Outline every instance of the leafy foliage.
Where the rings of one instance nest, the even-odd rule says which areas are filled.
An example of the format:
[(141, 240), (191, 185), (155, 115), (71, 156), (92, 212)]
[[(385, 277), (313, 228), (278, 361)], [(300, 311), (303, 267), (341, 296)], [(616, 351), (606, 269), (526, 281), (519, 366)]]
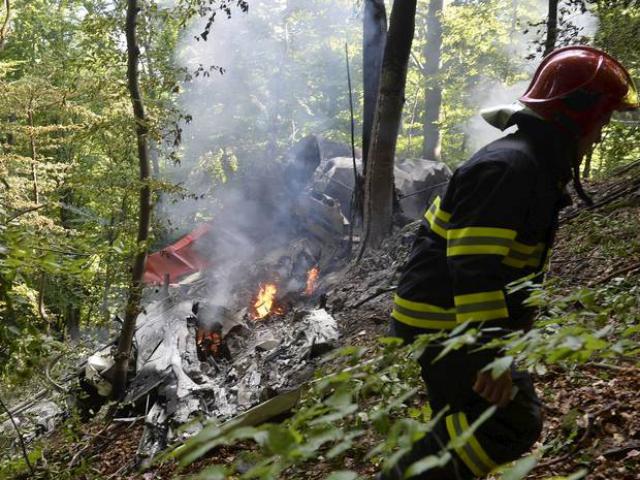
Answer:
[[(281, 474), (293, 475), (303, 470), (309, 461), (322, 457), (330, 467), (339, 468), (345, 456), (367, 459), (374, 464), (388, 468), (419, 439), (429, 432), (445, 412), (432, 412), (418, 396), (421, 387), (415, 381), (420, 378), (412, 359), (419, 355), (427, 343), (437, 342), (445, 346), (445, 352), (467, 344), (481, 348), (501, 347), (506, 355), (489, 366), (499, 374), (515, 360), (518, 366), (544, 374), (550, 365), (560, 365), (568, 369), (589, 361), (610, 361), (619, 356), (637, 357), (638, 353), (640, 294), (638, 287), (610, 286), (595, 290), (583, 289), (567, 294), (556, 284), (543, 289), (537, 289), (530, 300), (544, 312), (535, 328), (524, 335), (520, 333), (495, 340), (483, 346), (479, 341), (482, 331), (474, 329), (443, 335), (424, 336), (410, 346), (401, 347), (398, 339), (382, 339), (379, 355), (372, 360), (365, 360), (363, 348), (345, 347), (329, 361), (335, 373), (319, 372), (318, 378), (310, 383), (292, 417), (280, 424), (268, 424), (257, 428), (239, 427), (233, 421), (207, 427), (198, 435), (175, 449), (174, 454), (185, 466), (216, 447), (251, 440), (259, 446), (258, 451), (242, 457), (232, 465), (217, 465), (214, 471), (221, 475), (237, 475), (241, 478), (274, 478)], [(536, 466), (539, 457), (531, 456), (500, 469), (503, 479), (522, 479)], [(426, 458), (412, 466), (412, 473), (425, 472), (449, 460), (456, 445), (450, 443), (439, 455)], [(491, 408), (470, 427), (467, 436), (492, 413)], [(218, 478), (207, 470), (201, 478)], [(566, 478), (583, 478), (583, 471)]]

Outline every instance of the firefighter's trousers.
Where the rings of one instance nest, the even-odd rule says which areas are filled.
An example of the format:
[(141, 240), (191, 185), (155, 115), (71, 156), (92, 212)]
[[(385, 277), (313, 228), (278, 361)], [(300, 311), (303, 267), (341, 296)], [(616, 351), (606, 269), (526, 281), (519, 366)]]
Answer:
[[(477, 345), (449, 353), (437, 361), (433, 361), (439, 352), (439, 348), (427, 349), (419, 361), (422, 368), (422, 376), (426, 384), (429, 401), (434, 416), (446, 408), (446, 412), (432, 431), (415, 444), (411, 452), (401, 459), (393, 470), (382, 477), (389, 480), (403, 478), (403, 473), (413, 463), (429, 455), (437, 455), (451, 441), (464, 433), (491, 405), (474, 392), (472, 388), (477, 372), (495, 356), (495, 351), (477, 351)], [(454, 448), (452, 458), (444, 467), (430, 470), (411, 479), (436, 480), (465, 480), (483, 477), (498, 465), (517, 459), (529, 450), (539, 437), (542, 427), (541, 404), (535, 393), (529, 373), (512, 370), (513, 383), (517, 390), (515, 396), (506, 407), (496, 409), (492, 416), (482, 423), (461, 447)], [(410, 333), (405, 325), (395, 322), (391, 333), (402, 338), (410, 338)]]

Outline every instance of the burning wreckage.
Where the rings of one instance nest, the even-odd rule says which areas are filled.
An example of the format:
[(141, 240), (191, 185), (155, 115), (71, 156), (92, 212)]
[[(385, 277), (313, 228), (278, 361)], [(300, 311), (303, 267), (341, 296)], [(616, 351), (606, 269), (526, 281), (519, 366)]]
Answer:
[[(270, 399), (287, 398), (312, 376), (317, 358), (339, 345), (339, 325), (325, 309), (326, 293), (338, 285), (350, 247), (349, 218), (354, 179), (352, 158), (341, 156), (347, 154), (344, 147), (310, 135), (289, 152), (276, 175), (285, 182), (282, 188), (257, 191), (243, 210), (253, 213), (239, 223), (236, 209), (217, 216), (215, 224), (204, 224), (173, 244), (149, 256), (145, 276), (147, 287), (144, 309), (138, 318), (134, 342), (135, 358), (124, 403), (146, 418), (138, 453), (140, 459), (151, 458), (171, 442), (191, 436), (199, 430), (206, 419), (229, 420)], [(419, 160), (400, 162), (395, 170), (401, 205), (406, 215), (417, 219), (429, 200), (438, 193), (452, 173), (441, 163)], [(88, 358), (80, 375), (95, 409), (110, 395), (109, 369), (112, 365), (115, 346), (111, 344)], [(42, 431), (52, 428), (51, 418), (61, 413), (54, 411)], [(278, 215), (291, 217), (286, 223)]]

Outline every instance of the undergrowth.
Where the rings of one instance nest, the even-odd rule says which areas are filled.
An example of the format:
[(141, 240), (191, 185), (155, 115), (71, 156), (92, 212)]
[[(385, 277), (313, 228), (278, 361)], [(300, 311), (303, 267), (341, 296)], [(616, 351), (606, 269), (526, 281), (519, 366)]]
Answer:
[[(239, 427), (232, 421), (220, 425), (212, 424), (171, 453), (185, 466), (202, 457), (217, 446), (252, 441), (259, 447), (241, 455), (230, 465), (213, 465), (198, 475), (202, 479), (240, 478), (244, 479), (303, 478), (305, 469), (320, 458), (326, 463), (330, 480), (348, 480), (361, 477), (357, 470), (343, 470), (344, 457), (361, 458), (375, 470), (389, 467), (419, 439), (430, 431), (436, 421), (445, 412), (431, 412), (421, 395), (422, 388), (415, 360), (428, 342), (441, 342), (445, 352), (467, 345), (479, 345), (480, 329), (461, 327), (449, 334), (425, 335), (411, 345), (403, 347), (398, 339), (382, 338), (374, 359), (361, 348), (347, 347), (334, 354), (314, 381), (307, 385), (301, 402), (291, 417), (282, 423), (251, 427)], [(613, 362), (620, 357), (635, 358), (639, 352), (640, 287), (620, 281), (601, 288), (582, 288), (567, 294), (559, 283), (552, 283), (534, 290), (529, 301), (540, 309), (540, 316), (535, 328), (525, 334), (512, 334), (477, 348), (500, 347), (506, 354), (488, 366), (495, 376), (501, 374), (514, 360), (518, 366), (543, 375), (553, 365), (569, 369), (587, 362)], [(544, 447), (513, 464), (499, 468), (495, 475), (504, 480), (522, 479), (534, 468), (549, 446)], [(424, 472), (448, 461), (456, 444), (451, 442), (437, 455), (428, 457), (413, 465), (412, 473)], [(490, 408), (470, 428), (469, 434), (493, 413)], [(582, 470), (570, 476), (553, 478), (582, 478), (587, 472)]]

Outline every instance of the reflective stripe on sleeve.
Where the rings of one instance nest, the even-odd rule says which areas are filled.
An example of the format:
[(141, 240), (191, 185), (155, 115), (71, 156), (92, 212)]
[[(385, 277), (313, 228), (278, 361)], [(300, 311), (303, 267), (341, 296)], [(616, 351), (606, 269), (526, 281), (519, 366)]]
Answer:
[(502, 228), (478, 227), (467, 227), (458, 229), (451, 229), (447, 231), (447, 256), (466, 255), (489, 254), (505, 256), (510, 252), (513, 241), (518, 233), (514, 230)]
[(535, 245), (529, 245), (514, 241), (508, 254), (503, 260), (503, 264), (507, 265), (514, 268), (523, 268), (527, 267), (538, 268), (542, 261), (542, 257), (545, 247), (545, 243), (539, 243)]
[(431, 304), (406, 300), (400, 297), (396, 294), (394, 297), (394, 307), (391, 316), (400, 322), (415, 327), (429, 329), (443, 329), (448, 330), (453, 329), (457, 326), (456, 321), (456, 312), (455, 308), (444, 308)]
[(454, 301), (456, 308), (456, 319), (458, 323), (487, 321), (508, 318), (509, 315), (504, 294), (502, 290), (461, 295), (454, 296)]
[(458, 412), (446, 417), (446, 425), (448, 433), (452, 441), (454, 441), (460, 438), (464, 441), (464, 445), (456, 445), (454, 448), (459, 457), (465, 464), (476, 476), (483, 477), (495, 468), (497, 465), (489, 456), (482, 447), (475, 435), (468, 432), (469, 428), (469, 424), (466, 416), (464, 412)]
[(439, 196), (437, 196), (430, 207), (425, 213), (424, 217), (428, 223), (432, 231), (445, 239), (447, 238), (447, 233), (448, 223), (451, 217), (451, 214), (444, 211), (440, 208), (441, 200)]

